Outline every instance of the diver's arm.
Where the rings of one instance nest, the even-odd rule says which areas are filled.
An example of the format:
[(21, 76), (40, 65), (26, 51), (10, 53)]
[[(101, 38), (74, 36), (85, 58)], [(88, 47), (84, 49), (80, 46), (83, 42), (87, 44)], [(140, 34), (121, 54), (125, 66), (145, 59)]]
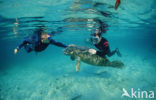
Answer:
[(22, 47), (28, 43), (30, 42), (27, 41), (23, 41), (19, 46), (14, 49), (14, 54), (16, 54)]
[(105, 53), (102, 51), (96, 51), (96, 55), (103, 56)]
[(100, 55), (98, 56), (103, 56), (105, 54), (104, 51), (97, 51), (94, 49), (89, 49), (89, 53), (91, 54)]
[[(101, 50), (97, 50), (96, 55), (103, 56), (105, 55), (105, 48), (106, 47), (102, 46)], [(104, 45), (104, 42), (103, 43)]]
[(59, 42), (57, 42), (52, 39), (50, 40), (50, 44), (53, 44), (60, 47), (66, 48), (67, 46)]

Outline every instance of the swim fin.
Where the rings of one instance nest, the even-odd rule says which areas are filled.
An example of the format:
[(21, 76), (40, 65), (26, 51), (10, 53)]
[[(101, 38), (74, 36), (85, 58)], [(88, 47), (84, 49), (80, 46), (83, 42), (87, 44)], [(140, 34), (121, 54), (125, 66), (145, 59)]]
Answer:
[(122, 56), (118, 48), (116, 50), (117, 55), (120, 57), (122, 57)]
[(117, 10), (117, 9), (120, 4), (120, 0), (116, 0), (115, 6), (115, 10)]

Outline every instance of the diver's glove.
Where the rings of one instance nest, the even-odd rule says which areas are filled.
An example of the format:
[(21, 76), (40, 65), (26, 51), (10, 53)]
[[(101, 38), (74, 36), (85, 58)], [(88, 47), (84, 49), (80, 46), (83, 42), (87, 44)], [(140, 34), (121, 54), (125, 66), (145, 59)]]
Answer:
[(17, 48), (14, 49), (14, 54), (16, 54), (19, 50), (18, 46)]
[(94, 49), (89, 49), (88, 53), (89, 52), (91, 54), (96, 54), (96, 50)]

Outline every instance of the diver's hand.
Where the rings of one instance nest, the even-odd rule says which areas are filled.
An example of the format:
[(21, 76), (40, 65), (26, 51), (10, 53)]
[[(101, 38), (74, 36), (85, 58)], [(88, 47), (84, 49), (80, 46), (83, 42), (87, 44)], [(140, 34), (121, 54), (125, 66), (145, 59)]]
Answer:
[(14, 48), (14, 53), (15, 55), (18, 51), (17, 47), (15, 50)]
[(89, 49), (89, 53), (94, 54), (96, 54), (96, 50), (94, 49)]

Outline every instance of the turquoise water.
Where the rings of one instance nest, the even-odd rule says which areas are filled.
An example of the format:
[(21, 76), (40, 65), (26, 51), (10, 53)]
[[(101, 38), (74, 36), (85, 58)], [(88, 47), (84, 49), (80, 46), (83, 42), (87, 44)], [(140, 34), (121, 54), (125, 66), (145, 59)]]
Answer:
[[(116, 12), (114, 9), (115, 0), (40, 0), (0, 0), (0, 48), (0, 100), (130, 100), (132, 99), (141, 100), (138, 98), (121, 97), (123, 92), (124, 87), (129, 93), (132, 88), (137, 91), (154, 91), (156, 94), (156, 59), (155, 55), (156, 47), (156, 26), (155, 28), (156, 20), (156, 13), (155, 0), (120, 0), (123, 1)], [(121, 60), (125, 65), (123, 69), (119, 69), (108, 67), (98, 67), (81, 62), (81, 67), (80, 72), (75, 72), (75, 67), (76, 61), (72, 61), (69, 56), (64, 55), (61, 48), (51, 45), (45, 50), (37, 54), (34, 52), (28, 53), (22, 48), (16, 55), (13, 53), (14, 49), (20, 44), (25, 37), (31, 35), (36, 28), (44, 25), (47, 29), (47, 33), (57, 29), (57, 27), (63, 27), (63, 32), (54, 35), (53, 39), (68, 45), (71, 44), (95, 48), (94, 46), (85, 42), (85, 39), (89, 37), (93, 29), (100, 25), (94, 19), (98, 19), (109, 26), (106, 33), (102, 35), (108, 39), (112, 51), (117, 47), (119, 48), (122, 54), (121, 58), (116, 55), (107, 58), (111, 60)], [(142, 100), (149, 100), (149, 98), (143, 98)], [(18, 25), (13, 23), (18, 22)]]

